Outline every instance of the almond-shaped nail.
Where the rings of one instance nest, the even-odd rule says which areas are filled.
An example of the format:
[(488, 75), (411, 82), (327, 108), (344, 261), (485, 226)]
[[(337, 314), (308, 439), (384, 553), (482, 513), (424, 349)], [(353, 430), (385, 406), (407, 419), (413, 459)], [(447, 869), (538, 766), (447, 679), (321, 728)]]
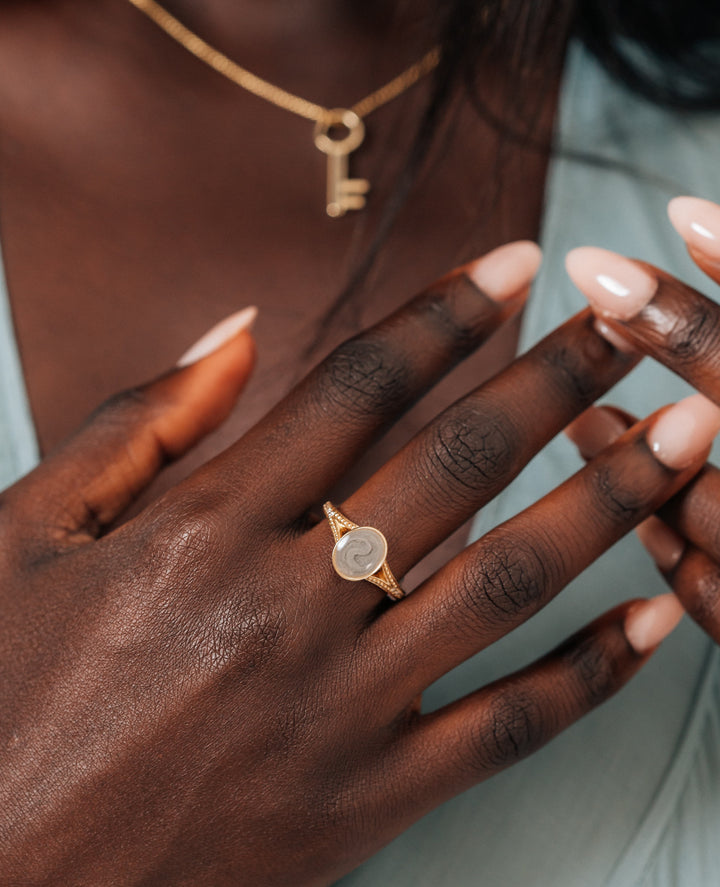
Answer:
[(690, 247), (706, 255), (715, 262), (720, 261), (720, 206), (708, 200), (691, 197), (683, 196), (672, 199), (667, 208), (669, 218), (672, 224)]
[(565, 434), (577, 447), (583, 459), (591, 459), (620, 436), (627, 430), (627, 425), (614, 413), (600, 407), (590, 407), (565, 428)]
[(531, 241), (518, 241), (498, 247), (479, 259), (466, 265), (464, 270), (467, 275), (483, 293), (495, 301), (504, 302), (525, 293), (536, 275), (542, 260), (542, 252), (539, 246)]
[(627, 320), (637, 315), (650, 301), (657, 290), (657, 280), (632, 260), (608, 250), (592, 247), (582, 247), (570, 251), (566, 257), (566, 268), (571, 279), (589, 300), (594, 310), (601, 315)]
[(214, 326), (189, 348), (182, 356), (176, 364), (180, 368), (188, 366), (212, 354), (241, 332), (250, 330), (255, 322), (258, 312), (257, 307), (251, 306), (229, 316)]
[(628, 641), (638, 654), (644, 655), (650, 652), (676, 628), (685, 612), (676, 596), (672, 593), (666, 593), (651, 599), (639, 602), (630, 608), (625, 616), (624, 629)]
[(702, 394), (694, 394), (662, 411), (647, 431), (646, 439), (654, 455), (661, 463), (674, 470), (680, 470), (687, 467), (706, 452), (720, 429), (720, 408)]
[(686, 544), (682, 537), (660, 519), (653, 515), (644, 521), (636, 527), (636, 533), (641, 542), (662, 572), (669, 572), (677, 566), (685, 550)]

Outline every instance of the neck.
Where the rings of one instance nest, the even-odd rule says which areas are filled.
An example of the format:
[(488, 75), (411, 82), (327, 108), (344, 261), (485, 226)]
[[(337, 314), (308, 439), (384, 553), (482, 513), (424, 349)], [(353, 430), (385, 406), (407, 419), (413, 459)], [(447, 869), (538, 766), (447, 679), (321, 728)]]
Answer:
[(339, 38), (345, 33), (355, 34), (362, 32), (376, 37), (403, 33), (428, 27), (428, 20), (433, 18), (439, 5), (438, 0), (418, 0), (412, 3), (406, 0), (308, 0), (183, 0), (158, 1), (192, 28), (218, 30), (247, 39), (280, 38), (313, 33)]
[(156, 0), (189, 28), (236, 61), (264, 78), (327, 106), (349, 104), (396, 75), (423, 55), (436, 42), (430, 10), (440, 4), (437, 0), (283, 0)]

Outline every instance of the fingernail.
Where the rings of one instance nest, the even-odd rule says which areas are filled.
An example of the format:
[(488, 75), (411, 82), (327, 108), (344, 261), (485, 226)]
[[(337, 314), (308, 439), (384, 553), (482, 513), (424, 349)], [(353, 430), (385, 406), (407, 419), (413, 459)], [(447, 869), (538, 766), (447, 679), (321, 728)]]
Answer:
[(686, 243), (716, 261), (720, 261), (720, 206), (710, 201), (698, 198), (682, 196), (675, 198), (669, 202), (667, 210), (670, 221)]
[(676, 628), (684, 614), (682, 606), (676, 596), (672, 593), (666, 593), (651, 599), (639, 602), (630, 608), (625, 617), (624, 630), (628, 641), (638, 654), (643, 655), (651, 651)]
[(702, 394), (696, 394), (682, 400), (663, 411), (647, 431), (646, 439), (654, 455), (661, 463), (674, 470), (679, 470), (688, 466), (707, 451), (720, 428), (720, 408)]
[(634, 317), (647, 305), (657, 290), (657, 280), (631, 260), (610, 251), (593, 247), (582, 247), (570, 251), (566, 257), (566, 270), (575, 284), (584, 294), (598, 313), (624, 320)]
[(565, 428), (565, 434), (578, 448), (583, 459), (591, 459), (625, 432), (628, 428), (617, 415), (610, 411), (596, 407), (590, 407)]
[(634, 354), (638, 352), (631, 343), (610, 326), (601, 317), (596, 317), (593, 325), (595, 330), (618, 351), (625, 354)]
[(661, 571), (667, 572), (673, 569), (678, 564), (685, 550), (685, 540), (656, 516), (651, 516), (636, 527), (636, 534)]
[(528, 289), (538, 270), (542, 260), (542, 252), (539, 246), (531, 241), (519, 241), (498, 247), (481, 258), (465, 266), (465, 273), (481, 291), (495, 301), (502, 302), (510, 299)]
[(251, 306), (235, 313), (221, 321), (207, 332), (184, 353), (177, 363), (180, 368), (190, 365), (209, 355), (217, 350), (242, 331), (251, 329), (258, 314), (258, 308)]

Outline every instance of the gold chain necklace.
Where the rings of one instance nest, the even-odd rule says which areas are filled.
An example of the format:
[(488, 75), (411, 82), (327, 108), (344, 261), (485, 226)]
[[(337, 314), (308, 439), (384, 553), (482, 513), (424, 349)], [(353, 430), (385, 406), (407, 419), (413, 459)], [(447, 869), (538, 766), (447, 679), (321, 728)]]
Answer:
[[(349, 210), (358, 210), (364, 207), (370, 186), (368, 180), (348, 178), (348, 156), (362, 144), (365, 136), (364, 118), (373, 111), (388, 103), (406, 91), (436, 67), (440, 59), (439, 46), (434, 47), (421, 59), (395, 78), (351, 107), (330, 109), (304, 99), (276, 86), (241, 67), (190, 30), (154, 0), (129, 0), (133, 5), (147, 16), (172, 38), (199, 59), (245, 90), (281, 108), (315, 123), (314, 144), (328, 157), (326, 211), (333, 219), (342, 216)], [(345, 134), (339, 139), (335, 134), (339, 128)]]

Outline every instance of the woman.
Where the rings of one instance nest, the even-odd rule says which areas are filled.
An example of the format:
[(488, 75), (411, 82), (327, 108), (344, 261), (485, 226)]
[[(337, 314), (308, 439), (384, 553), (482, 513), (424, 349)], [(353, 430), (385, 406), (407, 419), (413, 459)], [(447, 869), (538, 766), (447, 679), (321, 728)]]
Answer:
[[(657, 406), (636, 366), (638, 349), (647, 351), (717, 400), (713, 306), (680, 283), (606, 254), (576, 253), (571, 270), (605, 319), (597, 331), (590, 310), (570, 320), (479, 390), (477, 384), (510, 361), (516, 336), (513, 325), (539, 261), (536, 237), (545, 182), (546, 153), (571, 10), (565, 6), (457, 4), (441, 17), (444, 48), (435, 78), (423, 78), (368, 119), (369, 137), (350, 174), (373, 183), (366, 208), (338, 219), (323, 216), (325, 160), (310, 142), (307, 124), (206, 68), (125, 0), (4, 4), (0, 13), (3, 249), (16, 332), (34, 428), (22, 400), (15, 346), (6, 323), (7, 489), (2, 500), (3, 878), (15, 883), (325, 884), (349, 871), (437, 805), (536, 749), (629, 681), (678, 619), (674, 597), (647, 599), (637, 550), (622, 548), (623, 587), (607, 559), (582, 581), (585, 591), (533, 615), (602, 552), (672, 497), (664, 517), (708, 553), (703, 555), (654, 525), (649, 542), (672, 539), (672, 579), (689, 606), (697, 589), (708, 591), (696, 613), (716, 638), (713, 612), (713, 472), (703, 468), (719, 411), (698, 395), (640, 423), (571, 480), (461, 554), (470, 517), (486, 502), (515, 514), (572, 472), (568, 450), (555, 451), (509, 495), (495, 499), (533, 454), (626, 375), (643, 415)], [(650, 803), (680, 781), (687, 804), (694, 774), (672, 767), (710, 742), (683, 744), (695, 711), (692, 690), (715, 683), (706, 645), (684, 625), (622, 695), (531, 760), (437, 811), (349, 878), (349, 883), (581, 883), (663, 882), (713, 859), (711, 839), (696, 859), (678, 842), (656, 868), (654, 829), (669, 823)], [(436, 5), (389, 13), (385, 5), (169, 3), (187, 26), (267, 78), (335, 107), (409, 69), (437, 40)], [(621, 170), (654, 123), (669, 152), (679, 137), (659, 111), (636, 99), (621, 156), (593, 194), (643, 197), (644, 219), (659, 217), (647, 184)], [(381, 529), (389, 539), (380, 588), (339, 576), (345, 518)], [(602, 208), (561, 202), (573, 174), (556, 164), (545, 221), (548, 258), (557, 266), (577, 217), (603, 218)], [(633, 101), (575, 49), (565, 75), (564, 112), (588, 107), (567, 89), (599, 87), (600, 108)], [(296, 377), (306, 372), (323, 317), (333, 317), (323, 350), (393, 309), (392, 318), (343, 346), (281, 401)], [(626, 413), (593, 413), (572, 431), (590, 457), (626, 425)], [(254, 362), (248, 312), (236, 313), (238, 292), (258, 303), (258, 368), (239, 409), (202, 448), (195, 443), (228, 416)], [(402, 170), (424, 107), (429, 107), (410, 166), (418, 173), (432, 127), (445, 156), (409, 190)], [(570, 313), (553, 291), (530, 304), (526, 337)], [(57, 447), (93, 404), (172, 363), (185, 351), (177, 369), (108, 402), (79, 432)], [(481, 108), (450, 88), (485, 38), (479, 61)], [(715, 236), (695, 204), (676, 204), (676, 221), (687, 238)], [(640, 313), (628, 318), (597, 285), (629, 293)], [(185, 352), (189, 334), (226, 313), (232, 319)], [(619, 606), (572, 634), (607, 607), (597, 592), (613, 581)], [(571, 633), (568, 642), (534, 666), (507, 676)], [(623, 68), (588, 11), (608, 63)], [(404, 414), (392, 435), (368, 452), (379, 431)], [(34, 462), (33, 438), (48, 459), (12, 484)], [(382, 590), (396, 596), (424, 579), (412, 596), (391, 605)], [(532, 138), (513, 130), (532, 108)], [(427, 694), (421, 714), (419, 693), (468, 659)], [(193, 452), (156, 482), (164, 463)], [(682, 48), (699, 34), (670, 31)], [(599, 133), (571, 115), (587, 140)], [(653, 83), (628, 64), (626, 78)], [(683, 188), (702, 189), (689, 169)], [(470, 354), (442, 386), (438, 378)], [(622, 27), (643, 34), (632, 14)], [(339, 509), (317, 511), (328, 497)]]

